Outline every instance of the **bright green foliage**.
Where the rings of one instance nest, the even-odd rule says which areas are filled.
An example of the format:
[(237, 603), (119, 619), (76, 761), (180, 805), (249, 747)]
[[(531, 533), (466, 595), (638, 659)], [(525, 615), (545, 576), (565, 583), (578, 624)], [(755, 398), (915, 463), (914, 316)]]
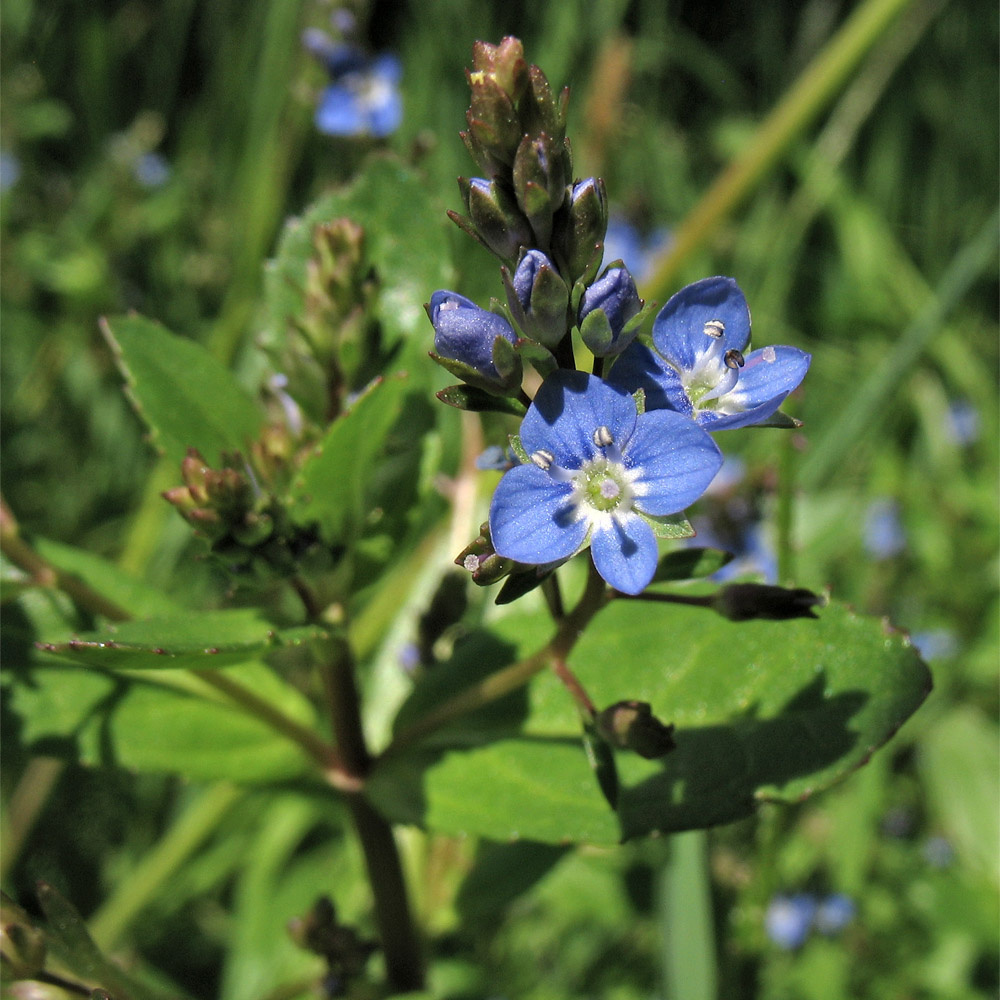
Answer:
[(261, 412), (230, 372), (201, 345), (172, 334), (156, 323), (137, 315), (106, 319), (103, 328), (108, 342), (114, 352), (134, 406), (150, 432), (153, 442), (178, 466), (189, 448), (197, 448), (211, 462), (217, 462), (223, 452), (245, 451), (248, 444), (258, 436), (262, 422)]
[[(656, 831), (670, 832), (738, 820), (766, 801), (796, 802), (835, 782), (867, 760), (917, 708), (930, 690), (930, 674), (904, 637), (833, 602), (816, 621), (728, 623), (687, 608), (657, 607), (622, 601), (603, 611), (572, 653), (570, 662), (598, 707), (628, 697), (649, 702), (662, 720), (675, 723), (677, 749), (655, 763), (622, 753), (618, 759), (620, 794), (616, 816), (609, 812), (579, 742), (579, 720), (553, 677), (539, 676), (527, 695), (511, 694), (489, 718), (467, 718), (429, 737), (422, 759), (389, 755), (376, 771), (373, 792), (383, 808), (398, 819), (446, 832), (527, 838), (550, 842), (581, 841), (611, 842)], [(441, 699), (477, 679), (488, 662), (495, 669), (530, 652), (540, 628), (509, 617), (488, 637), (458, 649), (452, 661), (435, 669), (432, 698)], [(401, 715), (410, 725), (435, 703), (417, 689), (416, 707), (404, 706)]]

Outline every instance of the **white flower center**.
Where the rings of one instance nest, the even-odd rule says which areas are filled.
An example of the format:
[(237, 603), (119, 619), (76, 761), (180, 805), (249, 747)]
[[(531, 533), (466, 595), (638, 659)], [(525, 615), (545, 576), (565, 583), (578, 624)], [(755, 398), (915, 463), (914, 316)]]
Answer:
[(573, 485), (570, 503), (574, 519), (613, 516), (619, 517), (632, 510), (636, 496), (642, 492), (634, 485), (642, 470), (626, 468), (623, 457), (608, 428), (601, 426), (594, 431), (593, 440), (597, 451), (593, 457), (584, 461), (578, 470), (570, 470), (557, 465), (551, 452), (539, 449), (530, 456), (533, 463), (544, 470), (556, 481)]
[[(695, 409), (710, 409), (725, 413), (734, 413), (744, 411), (745, 407), (742, 395), (737, 389), (740, 373), (748, 368), (747, 364), (741, 352), (733, 349), (723, 350), (725, 326), (722, 320), (714, 319), (704, 324), (705, 348), (695, 355), (694, 363), (690, 369), (680, 369), (679, 374), (686, 393)], [(773, 347), (767, 347), (748, 364), (750, 369), (761, 362), (772, 363), (776, 357)]]

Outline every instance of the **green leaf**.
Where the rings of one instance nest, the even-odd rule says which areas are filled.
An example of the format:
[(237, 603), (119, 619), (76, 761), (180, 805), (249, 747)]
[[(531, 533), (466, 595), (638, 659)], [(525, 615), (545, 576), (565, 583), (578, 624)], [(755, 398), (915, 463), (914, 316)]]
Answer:
[(303, 314), (307, 263), (312, 253), (312, 232), (315, 225), (346, 216), (365, 229), (367, 254), (376, 271), (380, 289), (377, 306), (379, 318), (390, 339), (415, 336), (431, 344), (430, 328), (423, 306), (434, 289), (447, 287), (452, 283), (451, 250), (443, 214), (428, 194), (428, 186), (418, 175), (390, 157), (370, 161), (353, 185), (320, 197), (302, 216), (288, 222), (280, 239), (275, 259), (269, 262), (264, 278), (270, 336), (283, 339), (289, 320)]
[(136, 617), (161, 615), (167, 613), (183, 613), (181, 606), (161, 591), (131, 576), (112, 563), (93, 553), (65, 544), (34, 536), (31, 540), (33, 547), (48, 563), (62, 571), (73, 575), (129, 614)]
[[(380, 807), (395, 818), (446, 832), (529, 838), (550, 842), (581, 840), (609, 841), (661, 831), (672, 832), (727, 822), (749, 815), (761, 801), (798, 802), (858, 768), (916, 710), (930, 689), (930, 674), (905, 637), (877, 619), (860, 616), (833, 602), (820, 612), (819, 620), (728, 622), (698, 609), (616, 600), (597, 616), (569, 657), (569, 663), (599, 709), (626, 698), (649, 702), (658, 718), (675, 725), (676, 750), (653, 762), (623, 751), (616, 756), (620, 791), (617, 815), (606, 806), (583, 749), (577, 712), (556, 678), (546, 672), (533, 679), (528, 698), (515, 712), (514, 694), (506, 696), (492, 719), (488, 707), (430, 734), (414, 752), (399, 751), (378, 762), (369, 789)], [(544, 619), (503, 619), (492, 634), (493, 654), (458, 649), (452, 662), (436, 668), (431, 688), (423, 681), (399, 715), (402, 731), (451, 695), (496, 669), (497, 660), (510, 664), (537, 650), (545, 633)]]
[(671, 515), (657, 516), (637, 512), (652, 529), (656, 537), (660, 539), (676, 540), (693, 537), (695, 532), (692, 526), (685, 516), (680, 513)]
[(175, 668), (210, 669), (243, 662), (283, 646), (294, 646), (327, 636), (323, 630), (314, 626), (298, 626), (279, 630), (252, 608), (197, 613), (191, 612), (108, 624), (96, 631), (83, 633), (72, 638), (46, 637), (37, 644), (43, 651), (94, 668), (140, 670), (154, 670)]
[(653, 579), (653, 583), (660, 582), (691, 580), (711, 575), (727, 564), (733, 558), (732, 554), (719, 549), (690, 547), (675, 550), (666, 554), (660, 558)]
[[(66, 666), (40, 666), (7, 687), (8, 702), (21, 721), (21, 739), (36, 752), (72, 759), (91, 766), (117, 766), (148, 773), (176, 773), (193, 780), (232, 780), (244, 783), (279, 781), (309, 773), (310, 765), (297, 745), (223, 698), (200, 697), (159, 683), (127, 682), (113, 675)], [(315, 712), (307, 700), (262, 663), (247, 663), (233, 669), (232, 676), (302, 725), (314, 725)], [(172, 673), (148, 675), (167, 682), (181, 678)]]
[(91, 937), (84, 921), (76, 908), (53, 887), (45, 882), (39, 882), (37, 889), (39, 903), (47, 919), (48, 944), (73, 976), (88, 982), (97, 983), (111, 991), (116, 1000), (161, 1000), (166, 995), (154, 991), (137, 982), (114, 963), (104, 956)]
[(405, 377), (393, 376), (373, 383), (353, 404), (347, 412), (334, 421), (304, 466), (292, 492), (292, 515), (298, 524), (319, 523), (325, 537), (331, 541), (343, 541), (352, 533), (360, 530), (368, 510), (366, 502), (373, 486), (373, 470), (394, 426), (401, 417), (408, 388)]
[(248, 443), (258, 437), (263, 419), (262, 413), (232, 374), (199, 343), (174, 335), (153, 321), (140, 316), (123, 316), (103, 320), (101, 326), (126, 383), (126, 392), (149, 431), (153, 443), (173, 462), (180, 464), (189, 447), (197, 448), (211, 465), (218, 465), (222, 451), (246, 451)]

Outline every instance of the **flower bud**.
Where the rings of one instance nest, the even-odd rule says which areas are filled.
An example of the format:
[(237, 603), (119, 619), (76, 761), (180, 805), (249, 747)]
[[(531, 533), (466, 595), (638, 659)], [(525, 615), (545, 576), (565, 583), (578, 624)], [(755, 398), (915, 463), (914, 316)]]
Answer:
[(533, 244), (534, 240), (531, 226), (520, 210), (514, 197), (498, 183), (475, 177), (470, 181), (460, 181), (463, 195), (475, 232), (487, 248), (507, 264), (511, 265), (517, 260), (522, 248)]
[(466, 116), (469, 128), (462, 136), (470, 153), (481, 168), (491, 177), (508, 173), (523, 132), (516, 106), (528, 84), (527, 67), (519, 39), (508, 37), (496, 46), (480, 41), (473, 45), (473, 69), (467, 74), (471, 93), (471, 104)]
[(674, 726), (662, 724), (652, 713), (649, 703), (633, 700), (623, 700), (605, 709), (597, 715), (596, 722), (598, 732), (614, 748), (632, 750), (647, 759), (658, 759), (676, 747), (673, 737)]
[(713, 597), (712, 608), (731, 621), (743, 621), (755, 619), (776, 620), (786, 620), (796, 618), (818, 618), (812, 608), (823, 603), (822, 597), (803, 587), (790, 589), (772, 585), (748, 583), (726, 585)]
[(496, 582), (508, 575), (514, 567), (515, 563), (498, 555), (493, 548), (490, 538), (488, 521), (480, 526), (480, 533), (454, 560), (455, 564), (469, 571), (475, 584), (482, 586), (486, 586)]
[[(502, 317), (479, 307), (469, 299), (452, 292), (440, 290), (434, 293), (428, 306), (428, 314), (435, 330), (435, 351), (446, 368), (464, 380), (488, 389), (508, 388), (516, 382), (520, 383), (520, 363), (513, 351), (516, 335), (509, 323)], [(457, 362), (458, 366), (446, 363)]]
[(566, 313), (569, 296), (569, 290), (550, 259), (539, 250), (530, 250), (521, 260), (512, 277), (505, 270), (504, 275), (508, 304), (517, 324), (525, 336), (551, 348), (560, 342), (567, 331)]
[(513, 182), (518, 205), (532, 225), (537, 245), (548, 246), (551, 238), (553, 214), (561, 205), (565, 197), (566, 180), (564, 157), (558, 144), (546, 132), (538, 135), (525, 135), (518, 148), (513, 165)]
[(599, 178), (589, 178), (575, 183), (569, 193), (568, 203), (557, 215), (554, 222), (553, 247), (568, 267), (567, 282), (572, 283), (588, 274), (593, 277), (599, 268), (608, 219), (607, 197), (603, 180)]
[(585, 344), (596, 357), (604, 357), (618, 354), (626, 348), (638, 331), (638, 323), (629, 323), (640, 313), (643, 304), (638, 294), (633, 278), (625, 267), (616, 267), (608, 270), (585, 291), (580, 306), (579, 317), (581, 334)]

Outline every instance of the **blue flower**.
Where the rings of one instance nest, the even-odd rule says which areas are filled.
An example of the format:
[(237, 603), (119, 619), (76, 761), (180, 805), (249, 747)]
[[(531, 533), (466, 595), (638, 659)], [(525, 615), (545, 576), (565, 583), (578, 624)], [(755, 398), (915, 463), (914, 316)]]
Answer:
[(608, 221), (604, 245), (604, 259), (608, 261), (621, 260), (640, 284), (650, 275), (658, 257), (669, 245), (671, 241), (670, 231), (659, 227), (646, 236), (622, 216), (612, 213)]
[(865, 548), (871, 556), (877, 560), (886, 560), (898, 555), (906, 549), (907, 542), (905, 533), (901, 523), (899, 506), (896, 501), (886, 498), (879, 498), (870, 503), (865, 515), (863, 538)]
[(402, 120), (402, 101), (399, 89), (401, 65), (397, 57), (388, 53), (371, 58), (354, 45), (334, 41), (319, 29), (309, 29), (303, 34), (302, 43), (327, 69), (332, 82), (322, 91), (315, 115), (315, 123), (318, 130), (326, 135), (347, 136), (371, 135), (382, 139), (397, 130)]
[(793, 347), (769, 346), (743, 356), (750, 339), (750, 313), (743, 294), (733, 278), (710, 277), (687, 286), (672, 297), (655, 318), (653, 329), (654, 351), (636, 342), (617, 359), (608, 381), (630, 392), (640, 387), (646, 391), (646, 407), (672, 409), (694, 418), (698, 424), (712, 431), (751, 425), (765, 420), (775, 412), (788, 394), (801, 384), (812, 356)]
[(532, 462), (511, 468), (499, 482), (490, 507), (490, 531), (496, 553), (525, 564), (546, 565), (566, 560), (589, 543), (597, 571), (615, 589), (632, 595), (641, 592), (653, 578), (658, 558), (656, 535), (650, 520), (682, 511), (700, 497), (722, 464), (722, 456), (711, 438), (691, 421), (667, 410), (638, 414), (634, 399), (586, 373), (558, 369), (542, 384), (520, 427), (520, 442)]
[(579, 310), (579, 324), (583, 340), (595, 356), (604, 357), (620, 354), (637, 335), (639, 320), (629, 324), (640, 312), (643, 305), (631, 274), (625, 267), (612, 267), (584, 291)]
[(499, 372), (494, 362), (494, 345), (497, 338), (502, 338), (513, 345), (517, 339), (514, 330), (503, 317), (483, 309), (470, 300), (454, 292), (440, 290), (433, 293), (428, 308), (428, 313), (435, 330), (435, 350), (442, 358), (451, 359), (471, 368), (489, 382), (504, 383), (506, 373)]
[(791, 896), (779, 895), (772, 899), (766, 911), (764, 921), (767, 934), (779, 947), (788, 950), (798, 949), (805, 941), (811, 929), (818, 907), (814, 896), (804, 893), (799, 893)]
[(855, 915), (856, 909), (854, 902), (847, 896), (841, 893), (835, 893), (822, 900), (817, 908), (815, 916), (815, 927), (822, 935), (832, 935), (838, 933), (852, 921)]

